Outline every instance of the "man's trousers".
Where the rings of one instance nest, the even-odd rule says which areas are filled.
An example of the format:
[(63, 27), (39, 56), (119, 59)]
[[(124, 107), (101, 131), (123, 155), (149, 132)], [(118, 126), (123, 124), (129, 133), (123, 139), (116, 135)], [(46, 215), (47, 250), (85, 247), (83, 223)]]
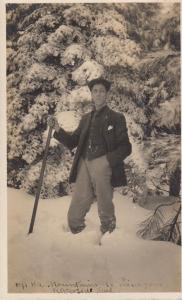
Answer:
[(80, 158), (78, 166), (77, 176), (75, 184), (71, 203), (69, 208), (68, 215), (68, 223), (70, 228), (73, 233), (77, 233), (83, 230), (85, 226), (85, 217), (90, 208), (90, 207), (95, 197), (97, 201), (98, 213), (101, 224), (101, 230), (104, 234), (107, 230), (110, 232), (114, 230), (116, 221), (114, 211), (114, 206), (112, 201), (113, 195), (113, 188), (111, 185), (111, 178), (112, 172), (108, 161), (106, 155), (91, 160)]

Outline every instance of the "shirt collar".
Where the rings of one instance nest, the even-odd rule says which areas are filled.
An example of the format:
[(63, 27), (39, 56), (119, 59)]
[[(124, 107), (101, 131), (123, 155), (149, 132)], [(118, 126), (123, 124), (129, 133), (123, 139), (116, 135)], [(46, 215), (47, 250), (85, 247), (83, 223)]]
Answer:
[(92, 113), (93, 114), (97, 115), (104, 111), (104, 110), (108, 107), (106, 103), (105, 105), (98, 110), (96, 110), (95, 106), (93, 106)]

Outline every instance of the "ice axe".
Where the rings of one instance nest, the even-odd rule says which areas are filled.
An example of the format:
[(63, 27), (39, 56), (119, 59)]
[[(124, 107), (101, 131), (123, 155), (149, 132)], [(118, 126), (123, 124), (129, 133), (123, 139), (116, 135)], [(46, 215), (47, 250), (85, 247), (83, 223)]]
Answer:
[(36, 215), (39, 199), (41, 190), (43, 179), (46, 163), (47, 156), (51, 138), (53, 127), (54, 126), (49, 126), (48, 136), (47, 139), (44, 154), (41, 169), (39, 178), (38, 185), (35, 198), (34, 206), (33, 208), (31, 220), (28, 233), (29, 234), (33, 232), (33, 229)]

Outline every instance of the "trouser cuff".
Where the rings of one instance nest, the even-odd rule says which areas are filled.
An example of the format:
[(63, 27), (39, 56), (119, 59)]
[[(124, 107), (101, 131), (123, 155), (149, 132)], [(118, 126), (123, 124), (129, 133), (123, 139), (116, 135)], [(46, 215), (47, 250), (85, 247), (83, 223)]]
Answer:
[(80, 225), (82, 226), (72, 227), (70, 225), (70, 229), (73, 234), (76, 234), (81, 232), (85, 227), (85, 225)]
[(112, 232), (113, 232), (116, 227), (116, 222), (117, 221), (113, 220), (108, 224), (109, 223), (105, 224), (101, 224), (100, 229), (103, 234), (107, 232), (111, 233)]

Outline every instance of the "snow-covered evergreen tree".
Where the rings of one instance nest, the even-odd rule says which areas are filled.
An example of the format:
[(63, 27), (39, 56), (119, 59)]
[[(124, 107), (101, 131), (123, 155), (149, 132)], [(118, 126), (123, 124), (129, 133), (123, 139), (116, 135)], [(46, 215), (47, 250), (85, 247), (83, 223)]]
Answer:
[[(7, 4), (7, 69), (8, 133), (8, 185), (19, 188), (23, 187), (28, 193), (35, 193), (43, 155), (47, 131), (47, 117), (51, 114), (57, 115), (62, 126), (71, 131), (75, 128), (82, 114), (89, 109), (91, 96), (86, 84), (88, 80), (98, 77), (103, 76), (112, 81), (108, 104), (113, 109), (124, 112), (126, 117), (131, 141), (133, 145), (133, 153), (126, 162), (129, 186), (124, 192), (130, 192), (132, 197), (137, 191), (140, 195), (148, 188), (156, 189), (157, 185), (170, 191), (169, 182), (170, 174), (179, 167), (180, 155), (180, 55), (180, 14), (179, 4), (137, 3), (84, 3), (45, 4)], [(52, 140), (49, 152), (46, 171), (42, 191), (42, 197), (47, 197), (65, 194), (68, 190), (68, 175), (72, 161), (72, 155), (64, 146)]]

